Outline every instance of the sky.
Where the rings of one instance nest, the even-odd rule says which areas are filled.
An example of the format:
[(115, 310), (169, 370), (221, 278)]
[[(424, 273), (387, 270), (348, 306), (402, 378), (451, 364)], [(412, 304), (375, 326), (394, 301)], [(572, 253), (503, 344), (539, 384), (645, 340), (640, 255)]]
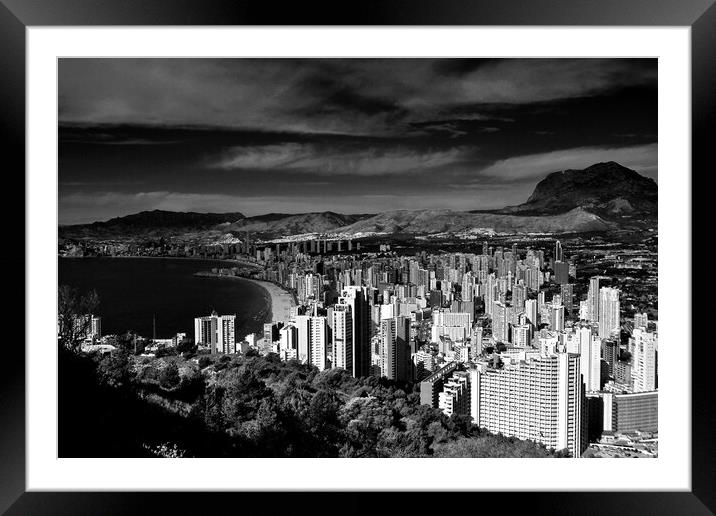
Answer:
[(72, 59), (59, 59), (59, 224), (86, 223), (153, 209), (207, 212), (241, 212), (247, 215), (333, 211), (343, 213), (375, 213), (398, 209), (444, 208), (458, 210), (496, 209), (525, 202), (539, 181), (553, 171), (584, 168), (600, 161), (615, 161), (657, 180), (657, 59), (404, 59), (225, 59)]

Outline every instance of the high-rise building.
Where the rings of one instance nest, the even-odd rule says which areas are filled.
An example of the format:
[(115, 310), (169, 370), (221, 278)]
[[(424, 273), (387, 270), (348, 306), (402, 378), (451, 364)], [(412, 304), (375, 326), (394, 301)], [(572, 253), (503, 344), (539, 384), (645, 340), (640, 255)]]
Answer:
[(605, 278), (598, 276), (596, 276), (589, 279), (589, 287), (587, 296), (588, 308), (588, 320), (594, 322), (599, 322), (599, 307), (600, 285), (601, 280)]
[(555, 280), (558, 284), (563, 285), (569, 283), (569, 264), (565, 262), (559, 261), (555, 261), (554, 264)]
[(561, 304), (558, 305), (553, 304), (549, 305), (549, 311), (550, 329), (556, 331), (560, 331), (564, 330), (565, 315), (564, 308)]
[(499, 301), (495, 301), (493, 304), (492, 315), (492, 330), (493, 338), (498, 342), (509, 342), (509, 335), (510, 317), (509, 308)]
[(297, 329), (298, 351), (298, 359), (303, 363), (307, 363), (315, 366), (320, 370), (324, 370), (327, 365), (326, 361), (327, 355), (328, 330), (327, 319), (323, 316), (318, 316), (302, 315), (295, 318), (295, 325)]
[(646, 313), (636, 313), (634, 316), (634, 328), (647, 328), (648, 326), (648, 314)]
[(433, 322), (431, 329), (431, 336), (432, 342), (438, 342), (441, 336), (447, 336), (454, 341), (465, 340), (470, 336), (470, 331), (472, 327), (472, 313), (464, 312), (454, 312), (447, 310), (437, 309), (432, 312)]
[(332, 325), (332, 354), (334, 363), (334, 367), (338, 367), (352, 372), (353, 366), (353, 329), (352, 314), (350, 305), (344, 304), (335, 304), (332, 316), (333, 320)]
[(619, 353), (619, 345), (617, 336), (614, 336), (607, 339), (601, 339), (601, 357), (606, 366), (606, 374), (609, 376), (613, 376), (615, 366), (618, 361)]
[(381, 321), (380, 342), (380, 375), (391, 380), (400, 381), (412, 381), (412, 370), (410, 340), (410, 318), (401, 316)]
[(466, 371), (455, 371), (447, 380), (443, 386), (443, 390), (438, 395), (438, 407), (447, 417), (457, 414), (469, 415), (470, 411), (470, 374)]
[(208, 347), (212, 353), (234, 353), (236, 340), (235, 337), (235, 315), (223, 315), (219, 316), (216, 312), (212, 312), (211, 316), (195, 317), (195, 344)]
[(355, 286), (347, 286), (342, 290), (342, 295), (339, 299), (339, 304), (349, 305), (351, 312), (351, 318), (353, 326), (352, 331), (352, 349), (351, 353), (353, 362), (350, 372), (355, 377), (369, 376), (372, 370), (370, 344), (370, 336), (371, 318), (367, 287)]
[(279, 330), (279, 357), (284, 361), (298, 358), (298, 341), (297, 328), (292, 324), (285, 326)]
[(560, 294), (562, 301), (562, 303), (569, 312), (571, 313), (573, 309), (573, 285), (568, 283), (566, 284), (562, 284), (560, 288)]
[(583, 321), (590, 321), (590, 310), (591, 306), (588, 300), (584, 300), (579, 302), (579, 319)]
[(519, 310), (523, 310), (525, 306), (527, 289), (523, 284), (518, 284), (513, 287), (512, 292), (512, 306)]
[(532, 328), (528, 323), (524, 325), (518, 325), (513, 327), (512, 332), (512, 344), (518, 347), (526, 347), (530, 346), (531, 342), (531, 336)]
[(217, 346), (221, 351), (223, 353), (234, 353), (236, 341), (235, 336), (235, 315), (220, 315), (217, 327), (218, 332), (217, 339)]
[(598, 336), (593, 334), (590, 326), (581, 326), (576, 331), (579, 343), (580, 363), (580, 369), (585, 387), (587, 392), (599, 391), (601, 387), (601, 341)]
[(629, 344), (629, 348), (632, 354), (632, 369), (631, 373), (634, 392), (654, 391), (657, 387), (657, 352), (658, 338), (656, 333), (647, 331), (643, 327), (634, 329)]
[(533, 329), (536, 329), (538, 326), (538, 321), (537, 317), (538, 311), (537, 300), (531, 299), (525, 300), (525, 312), (528, 323), (532, 325)]
[(438, 408), (439, 398), (439, 394), (442, 390), (446, 380), (457, 367), (458, 363), (456, 362), (451, 362), (440, 369), (434, 372), (420, 382), (420, 403), (431, 406), (434, 408)]
[(619, 335), (620, 327), (620, 302), (619, 298), (620, 292), (617, 288), (602, 287), (599, 292), (599, 314), (598, 318), (599, 324), (599, 334), (600, 338), (605, 339), (615, 334)]
[(327, 318), (323, 316), (315, 316), (311, 318), (311, 330), (310, 353), (310, 363), (315, 366), (320, 370), (324, 370), (327, 366), (327, 355), (328, 333)]
[(565, 353), (530, 358), (526, 360), (508, 363), (499, 369), (480, 363), (472, 373), (471, 390), (471, 413), (474, 423), (491, 432), (539, 442), (553, 449), (568, 449), (572, 457), (580, 457), (587, 445), (587, 432), (584, 387), (581, 379), (579, 355)]
[(555, 261), (562, 261), (563, 257), (562, 245), (561, 245), (560, 241), (556, 241), (555, 244), (555, 253), (554, 257)]
[(617, 394), (611, 393), (603, 393), (603, 430), (614, 432), (630, 432), (637, 431), (654, 432), (658, 430), (658, 391)]
[(74, 318), (73, 328), (75, 332), (83, 333), (82, 337), (88, 339), (95, 339), (101, 337), (101, 318), (92, 314), (84, 314), (86, 315), (81, 315)]
[(101, 317), (91, 315), (90, 326), (90, 336), (96, 338), (101, 338)]

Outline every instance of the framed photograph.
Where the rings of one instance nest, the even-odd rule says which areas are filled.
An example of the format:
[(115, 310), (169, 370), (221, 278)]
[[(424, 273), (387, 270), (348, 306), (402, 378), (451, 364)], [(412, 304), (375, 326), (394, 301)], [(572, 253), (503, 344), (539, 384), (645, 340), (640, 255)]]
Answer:
[(8, 209), (9, 243), (26, 242), (22, 252), (7, 252), (8, 277), (19, 284), (22, 268), (25, 306), (24, 348), (8, 343), (1, 395), (0, 509), (10, 514), (145, 513), (194, 513), (209, 504), (266, 503), (266, 491), (287, 492), (285, 508), (322, 505), (328, 491), (354, 512), (378, 492), (406, 492), (424, 509), (444, 507), (444, 494), (471, 493), (541, 513), (714, 514), (716, 503), (707, 363), (692, 346), (691, 318), (707, 304), (691, 302), (692, 180), (706, 173), (716, 108), (716, 10), (711, 1), (506, 2), (368, 3), (350, 15), (317, 5), (282, 8), (250, 2), (170, 3), (0, 0), (1, 138), (12, 196), (25, 206)]

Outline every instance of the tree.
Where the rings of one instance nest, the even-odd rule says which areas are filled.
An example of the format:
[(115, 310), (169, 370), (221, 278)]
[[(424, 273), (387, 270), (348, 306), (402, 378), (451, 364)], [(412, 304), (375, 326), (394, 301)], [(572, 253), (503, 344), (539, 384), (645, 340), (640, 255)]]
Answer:
[(65, 350), (77, 353), (81, 344), (91, 329), (91, 315), (95, 313), (99, 306), (99, 297), (94, 289), (81, 297), (78, 290), (67, 285), (60, 285), (58, 293), (58, 344), (61, 350)]
[(198, 347), (194, 344), (193, 339), (189, 338), (185, 338), (180, 342), (179, 342), (176, 348), (177, 353), (184, 353), (186, 352), (195, 353)]
[(163, 388), (168, 390), (173, 389), (178, 386), (181, 380), (177, 364), (175, 362), (171, 362), (161, 371), (160, 378), (160, 386)]
[(100, 382), (113, 387), (120, 387), (128, 385), (131, 379), (128, 354), (121, 349), (116, 352), (102, 358), (97, 367), (97, 374)]

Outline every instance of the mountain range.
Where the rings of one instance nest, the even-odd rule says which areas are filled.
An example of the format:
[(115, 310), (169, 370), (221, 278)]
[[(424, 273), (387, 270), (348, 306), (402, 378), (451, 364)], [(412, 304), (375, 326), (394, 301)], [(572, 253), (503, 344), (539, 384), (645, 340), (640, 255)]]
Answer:
[(576, 208), (582, 208), (607, 219), (621, 218), (625, 215), (637, 215), (647, 217), (656, 217), (658, 208), (658, 189), (655, 181), (617, 163), (612, 161), (604, 163), (599, 163), (582, 170), (567, 170), (551, 173), (536, 185), (535, 190), (524, 204), (505, 208), (500, 212), (527, 215), (545, 215), (563, 213)]
[(583, 170), (567, 170), (551, 173), (538, 183), (526, 203), (497, 210), (457, 211), (446, 209), (400, 210), (374, 214), (342, 214), (331, 212), (292, 214), (273, 213), (250, 217), (238, 212), (215, 213), (176, 212), (153, 210), (85, 225), (59, 226), (59, 238), (78, 239), (127, 239), (158, 236), (221, 241), (229, 241), (233, 238), (242, 239), (247, 231), (254, 237), (267, 239), (314, 233), (347, 236), (361, 236), (373, 234), (406, 234), (423, 235), (477, 231), (488, 231), (518, 233), (561, 233), (603, 231), (625, 228), (640, 229), (655, 227), (658, 213), (657, 182), (613, 161), (593, 165)]

